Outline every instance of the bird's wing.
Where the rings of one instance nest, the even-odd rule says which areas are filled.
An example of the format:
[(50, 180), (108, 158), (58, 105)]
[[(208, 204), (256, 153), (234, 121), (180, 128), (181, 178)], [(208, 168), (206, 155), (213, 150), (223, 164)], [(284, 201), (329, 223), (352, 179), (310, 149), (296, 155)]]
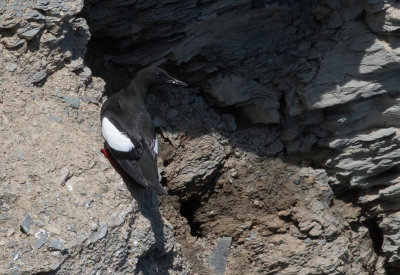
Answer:
[[(120, 140), (116, 140), (113, 145), (113, 140), (105, 138), (111, 153), (116, 162), (119, 164), (126, 174), (136, 182), (146, 187), (151, 187), (156, 190), (159, 194), (165, 194), (166, 192), (159, 182), (158, 179), (157, 154), (155, 149), (158, 149), (154, 127), (142, 116), (147, 115), (147, 112), (142, 115), (138, 114), (133, 115), (128, 112), (121, 110), (130, 110), (122, 107), (124, 103), (111, 97), (111, 102), (105, 102), (101, 113), (102, 125), (105, 118), (115, 127), (122, 136)], [(133, 144), (133, 149), (122, 151), (121, 149), (129, 149), (129, 141)], [(123, 147), (124, 142), (128, 143)]]

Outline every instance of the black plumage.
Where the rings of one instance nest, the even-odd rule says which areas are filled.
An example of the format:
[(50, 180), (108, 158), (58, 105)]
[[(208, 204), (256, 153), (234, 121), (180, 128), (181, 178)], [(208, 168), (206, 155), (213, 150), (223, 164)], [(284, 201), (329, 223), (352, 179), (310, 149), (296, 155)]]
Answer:
[(137, 73), (128, 88), (113, 95), (103, 104), (101, 111), (101, 119), (103, 127), (103, 119), (106, 118), (115, 126), (120, 133), (129, 138), (134, 146), (134, 148), (126, 152), (116, 150), (112, 148), (106, 138), (106, 149), (110, 152), (113, 159), (133, 181), (146, 187), (150, 187), (160, 194), (166, 194), (166, 191), (158, 181), (157, 153), (154, 148), (156, 146), (156, 134), (151, 117), (147, 110), (146, 104), (146, 98), (151, 86), (155, 85), (170, 84), (183, 86), (187, 86), (187, 84), (172, 77), (168, 73), (161, 69), (156, 67), (148, 67)]

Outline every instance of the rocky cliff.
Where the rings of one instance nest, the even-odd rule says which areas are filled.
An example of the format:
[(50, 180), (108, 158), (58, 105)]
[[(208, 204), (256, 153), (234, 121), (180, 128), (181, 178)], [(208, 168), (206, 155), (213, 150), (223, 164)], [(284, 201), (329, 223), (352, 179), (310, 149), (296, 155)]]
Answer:
[[(400, 8), (398, 1), (336, 1), (248, 0), (232, 1), (40, 0), (34, 1), (0, 0), (0, 106), (1, 159), (0, 164), (0, 274), (358, 274), (397, 274), (400, 270), (399, 162), (400, 158), (398, 89)], [(170, 195), (157, 198), (152, 192), (123, 181), (99, 151), (102, 145), (98, 112), (104, 97), (124, 88), (136, 70), (147, 65), (159, 65), (189, 84), (189, 88), (157, 87), (149, 97), (148, 104), (158, 131), (160, 146), (159, 164), (161, 181), (167, 188)]]

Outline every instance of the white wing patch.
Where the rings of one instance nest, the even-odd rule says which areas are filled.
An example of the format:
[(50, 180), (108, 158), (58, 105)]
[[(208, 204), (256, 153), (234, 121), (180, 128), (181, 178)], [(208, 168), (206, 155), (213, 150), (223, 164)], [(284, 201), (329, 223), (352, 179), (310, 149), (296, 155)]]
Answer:
[(128, 152), (135, 148), (134, 144), (131, 141), (125, 134), (120, 132), (110, 121), (106, 116), (102, 120), (102, 133), (104, 138), (112, 149), (122, 152)]
[(154, 143), (154, 145), (153, 149), (156, 155), (158, 154), (158, 141), (156, 136)]

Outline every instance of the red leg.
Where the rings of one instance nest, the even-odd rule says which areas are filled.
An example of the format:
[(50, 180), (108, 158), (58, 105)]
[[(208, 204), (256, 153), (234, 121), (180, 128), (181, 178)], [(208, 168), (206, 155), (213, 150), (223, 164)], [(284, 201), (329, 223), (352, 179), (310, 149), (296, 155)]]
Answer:
[(111, 154), (106, 148), (102, 148), (100, 151), (103, 153), (105, 157), (109, 160), (112, 165), (117, 166), (118, 166), (118, 165), (114, 159), (113, 159)]

